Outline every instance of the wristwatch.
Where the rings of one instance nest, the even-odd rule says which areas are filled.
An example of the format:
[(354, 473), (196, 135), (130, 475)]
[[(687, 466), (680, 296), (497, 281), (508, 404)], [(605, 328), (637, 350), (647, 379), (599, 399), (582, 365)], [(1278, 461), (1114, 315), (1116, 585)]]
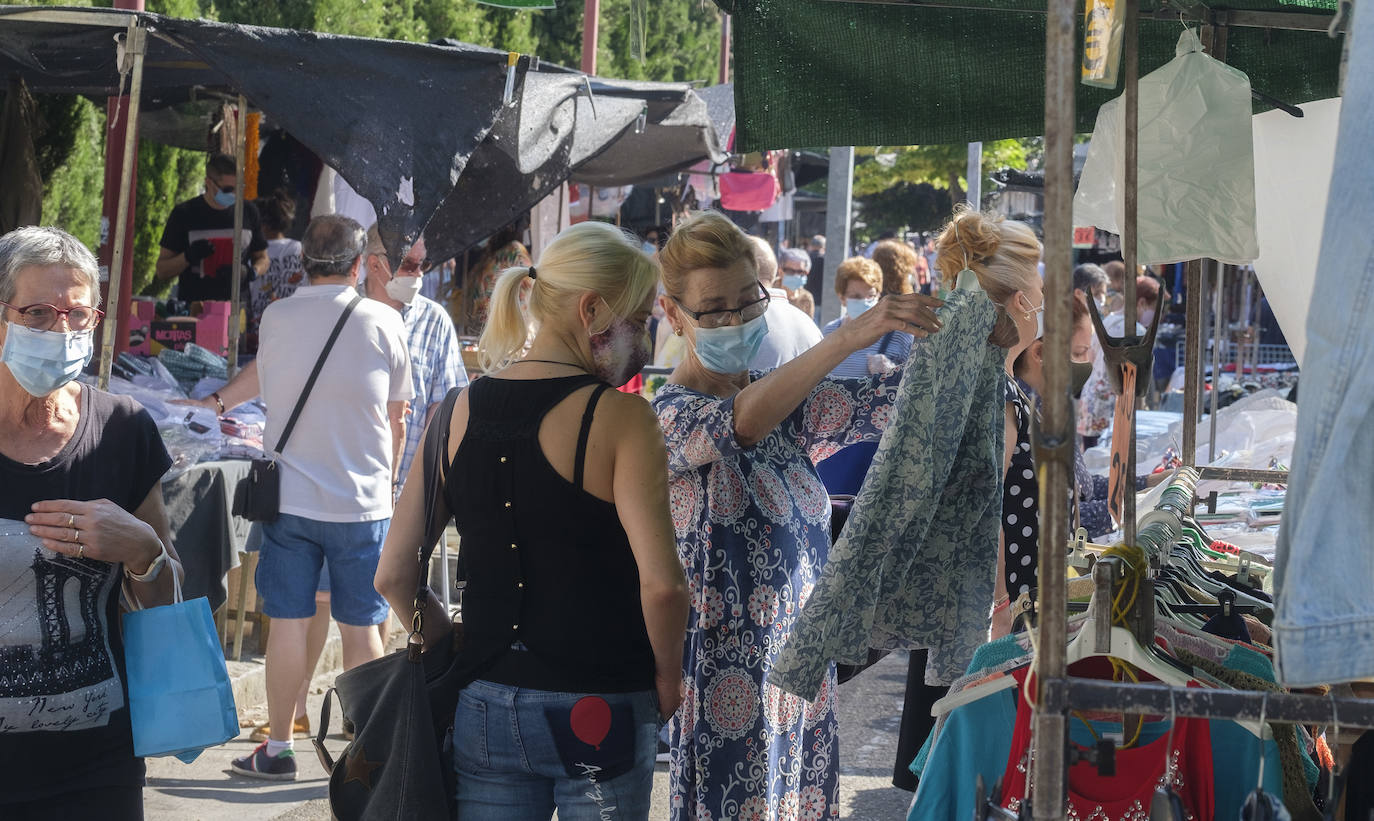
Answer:
[(161, 551), (143, 574), (133, 574), (126, 565), (124, 569), (125, 576), (132, 581), (143, 583), (150, 583), (156, 580), (169, 560), (169, 555), (164, 544)]

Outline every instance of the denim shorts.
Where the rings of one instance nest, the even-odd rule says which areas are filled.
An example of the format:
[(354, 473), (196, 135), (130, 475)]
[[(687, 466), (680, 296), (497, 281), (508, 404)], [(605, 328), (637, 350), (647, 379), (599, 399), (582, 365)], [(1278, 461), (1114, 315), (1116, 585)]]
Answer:
[(263, 541), (254, 582), (264, 602), (263, 610), (270, 618), (308, 618), (314, 615), (322, 565), (327, 557), (332, 617), (342, 625), (367, 626), (384, 622), (389, 610), (388, 602), (374, 589), (374, 579), (390, 519), (362, 522), (323, 522), (283, 513), (276, 521), (263, 524)]
[(648, 819), (660, 721), (655, 691), (592, 695), (524, 689), (478, 680), (461, 691), (452, 731), (459, 817), (467, 821), (551, 818), (556, 808), (560, 821), (608, 821), (612, 819)]

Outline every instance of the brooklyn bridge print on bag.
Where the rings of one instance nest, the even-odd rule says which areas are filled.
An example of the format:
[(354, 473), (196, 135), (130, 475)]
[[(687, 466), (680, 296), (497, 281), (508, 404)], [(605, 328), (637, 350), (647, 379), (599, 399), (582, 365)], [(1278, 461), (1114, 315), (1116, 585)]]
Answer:
[(124, 707), (124, 696), (110, 643), (109, 626), (103, 604), (118, 577), (118, 565), (66, 556), (46, 550), (23, 522), (0, 518), (0, 579), (11, 580), (0, 589), (0, 733), (80, 730), (106, 726), (112, 712)]

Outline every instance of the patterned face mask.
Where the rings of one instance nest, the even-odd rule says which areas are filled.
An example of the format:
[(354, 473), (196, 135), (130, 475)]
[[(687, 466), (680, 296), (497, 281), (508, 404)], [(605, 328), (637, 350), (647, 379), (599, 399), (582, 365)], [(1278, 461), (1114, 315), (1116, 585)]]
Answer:
[(589, 336), (595, 376), (614, 387), (621, 387), (633, 378), (652, 359), (652, 345), (646, 325), (638, 324), (628, 319), (612, 314), (612, 320), (606, 328)]

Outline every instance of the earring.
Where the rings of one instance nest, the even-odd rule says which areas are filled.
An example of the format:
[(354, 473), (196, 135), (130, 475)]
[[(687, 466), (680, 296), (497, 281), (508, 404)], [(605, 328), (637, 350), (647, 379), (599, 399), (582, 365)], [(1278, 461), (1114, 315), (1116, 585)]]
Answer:
[(674, 329), (674, 334), (677, 336), (682, 336), (683, 334), (683, 329), (680, 327)]

